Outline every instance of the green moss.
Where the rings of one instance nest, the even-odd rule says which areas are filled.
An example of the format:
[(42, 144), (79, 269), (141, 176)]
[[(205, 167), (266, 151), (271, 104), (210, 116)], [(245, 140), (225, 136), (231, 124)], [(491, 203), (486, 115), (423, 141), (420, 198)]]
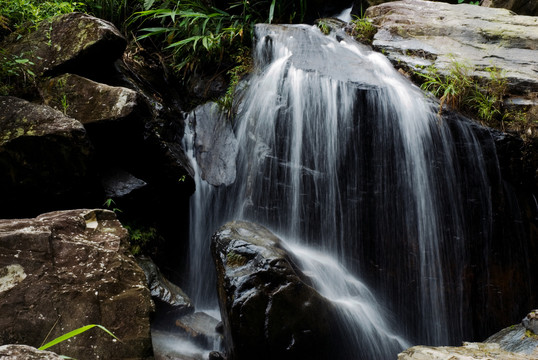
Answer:
[(241, 267), (247, 263), (247, 258), (241, 255), (234, 252), (235, 251), (231, 251), (227, 253), (226, 258), (227, 260), (226, 265), (233, 268), (237, 267)]

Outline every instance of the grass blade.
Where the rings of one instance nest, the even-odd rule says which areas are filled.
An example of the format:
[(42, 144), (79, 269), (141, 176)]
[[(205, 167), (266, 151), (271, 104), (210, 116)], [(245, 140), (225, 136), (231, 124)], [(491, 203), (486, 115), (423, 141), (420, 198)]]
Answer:
[(78, 335), (94, 327), (97, 327), (104, 331), (114, 338), (119, 341), (119, 340), (114, 334), (104, 327), (100, 325), (94, 324), (90, 324), (92, 325), (87, 325), (69, 332), (57, 338), (38, 348), (38, 350), (44, 350), (57, 344), (77, 335)]

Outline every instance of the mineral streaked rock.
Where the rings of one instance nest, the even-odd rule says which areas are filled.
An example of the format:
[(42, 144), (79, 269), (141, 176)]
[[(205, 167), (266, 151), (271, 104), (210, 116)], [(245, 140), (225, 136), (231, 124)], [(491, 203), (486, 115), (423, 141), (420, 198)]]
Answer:
[(474, 343), (464, 343), (464, 346), (460, 347), (439, 347), (415, 346), (404, 351), (398, 355), (398, 360), (483, 360), (526, 360), (533, 359), (526, 355), (518, 354), (502, 350), (498, 344)]
[(19, 283), (25, 279), (27, 275), (24, 271), (24, 269), (21, 265), (17, 264), (13, 264), (0, 268), (0, 293), (8, 290), (14, 287)]

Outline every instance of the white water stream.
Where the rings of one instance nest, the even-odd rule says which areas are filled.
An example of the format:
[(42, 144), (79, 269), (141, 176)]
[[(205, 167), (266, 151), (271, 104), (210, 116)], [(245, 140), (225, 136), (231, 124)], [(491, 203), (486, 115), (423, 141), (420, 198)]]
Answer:
[[(469, 125), (459, 124), (450, 127), (438, 117), (436, 105), (425, 99), (422, 93), (396, 72), (385, 57), (353, 42), (343, 34), (324, 36), (316, 27), (259, 25), (257, 29), (256, 70), (244, 94), (234, 129), (239, 145), (236, 182), (229, 186), (214, 187), (200, 179), (191, 132), (184, 139), (196, 172), (196, 191), (191, 200), (190, 293), (198, 307), (216, 307), (215, 277), (209, 249), (210, 235), (226, 221), (240, 219), (257, 222), (270, 228), (284, 239), (306, 273), (311, 276), (318, 291), (339, 306), (349, 342), (345, 358), (388, 359), (411, 344), (405, 338), (431, 344), (447, 344), (457, 338), (462, 326), (463, 301), (457, 284), (462, 275), (465, 252), (466, 221), (465, 196), (471, 193), (483, 220), (481, 235), (488, 236), (491, 214), (491, 202), (480, 147)], [(454, 147), (454, 133), (470, 156), (463, 166), (458, 158), (462, 154)], [(362, 274), (375, 279), (376, 295), (358, 277)], [(369, 272), (375, 268), (383, 275), (371, 277)], [(383, 307), (392, 303), (391, 313)], [(471, 178), (472, 185), (461, 185)]]

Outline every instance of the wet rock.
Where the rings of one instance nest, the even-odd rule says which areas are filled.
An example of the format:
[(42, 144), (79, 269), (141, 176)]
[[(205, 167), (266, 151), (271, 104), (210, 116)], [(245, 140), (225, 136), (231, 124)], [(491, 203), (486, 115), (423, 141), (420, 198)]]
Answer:
[(211, 351), (209, 355), (209, 360), (226, 360), (226, 357), (221, 352), (215, 351)]
[(0, 347), (0, 359), (5, 360), (60, 360), (64, 358), (55, 353), (48, 351), (42, 351), (30, 346), (24, 345), (5, 345)]
[(152, 329), (152, 338), (154, 349), (155, 360), (207, 360), (210, 351), (199, 346), (199, 345), (192, 342), (182, 333), (158, 330)]
[(46, 208), (49, 203), (61, 204), (67, 207), (73, 201), (82, 198), (93, 191), (91, 184), (93, 178), (91, 170), (91, 160), (92, 148), (82, 124), (47, 106), (34, 104), (14, 97), (0, 97), (0, 162), (0, 194), (3, 204), (0, 216), (12, 216), (19, 213), (19, 208)]
[(195, 123), (195, 155), (198, 163), (201, 169), (201, 177), (211, 184), (216, 186), (223, 185), (230, 185), (235, 181), (236, 173), (236, 158), (238, 150), (237, 141), (235, 137), (230, 123), (227, 119), (225, 114), (221, 111), (216, 103), (208, 103), (195, 109), (185, 121)]
[(159, 317), (163, 318), (168, 318), (175, 317), (194, 312), (193, 305), (189, 297), (182, 290), (182, 289), (165, 278), (153, 261), (149, 257), (142, 256), (137, 258), (137, 262), (144, 272), (146, 277), (151, 294), (158, 307), (163, 307), (157, 311), (166, 313)]
[(329, 347), (332, 331), (332, 305), (304, 281), (306, 277), (296, 267), (276, 236), (261, 226), (245, 222), (230, 222), (219, 229), (213, 236), (211, 247), (217, 270), (217, 288), (224, 329), (225, 345), (228, 359), (265, 359), (330, 358)]
[(532, 332), (536, 335), (538, 335), (538, 310), (532, 310), (522, 321), (522, 325), (528, 330)]
[(33, 64), (31, 68), (37, 76), (48, 76), (72, 71), (74, 69), (83, 69), (87, 73), (90, 69), (99, 70), (120, 57), (126, 46), (126, 40), (116, 28), (110, 23), (92, 16), (80, 13), (71, 13), (60, 15), (40, 23), (36, 29), (22, 35), (15, 33), (8, 37), (2, 47), (10, 54), (21, 55), (31, 60)]
[(49, 79), (40, 86), (40, 90), (44, 103), (85, 124), (101, 121), (105, 121), (126, 119), (141, 110), (141, 100), (136, 92), (130, 89), (102, 84), (74, 74), (65, 74)]
[(218, 320), (203, 312), (196, 312), (194, 313), (183, 316), (176, 321), (176, 325), (179, 330), (183, 332), (194, 342), (205, 348), (210, 349), (217, 347), (218, 348), (223, 337), (216, 331), (216, 329), (219, 322)]
[(419, 0), (406, 0), (386, 3), (368, 8), (366, 14), (378, 28), (373, 44), (374, 48), (385, 53), (394, 64), (408, 73), (420, 72), (432, 64), (443, 73), (448, 73), (449, 66), (454, 60), (475, 70), (469, 74), (477, 78), (490, 79), (490, 75), (486, 69), (494, 66), (507, 78), (509, 87), (508, 103), (513, 102), (513, 105), (530, 103), (519, 108), (530, 113), (533, 107), (538, 107), (538, 78), (535, 70), (538, 65), (538, 50), (535, 45), (538, 41), (538, 17), (519, 16), (505, 9), (497, 9), (465, 4), (457, 5)]
[(538, 337), (532, 334), (527, 333), (527, 329), (521, 324), (517, 324), (506, 328), (491, 336), (486, 339), (484, 343), (495, 343), (499, 345), (501, 349), (507, 351), (529, 356), (534, 355), (535, 359), (538, 354)]
[(33, 219), (0, 220), (0, 343), (21, 343), (39, 347), (44, 339), (53, 339), (79, 327), (90, 324), (100, 324), (114, 333), (122, 342), (115, 341), (107, 334), (95, 328), (67, 341), (57, 344), (51, 349), (60, 354), (77, 358), (130, 359), (144, 359), (152, 355), (150, 331), (150, 317), (153, 307), (144, 274), (128, 251), (128, 234), (111, 211), (97, 209), (61, 211), (43, 214)]

